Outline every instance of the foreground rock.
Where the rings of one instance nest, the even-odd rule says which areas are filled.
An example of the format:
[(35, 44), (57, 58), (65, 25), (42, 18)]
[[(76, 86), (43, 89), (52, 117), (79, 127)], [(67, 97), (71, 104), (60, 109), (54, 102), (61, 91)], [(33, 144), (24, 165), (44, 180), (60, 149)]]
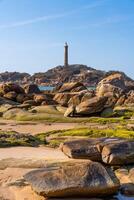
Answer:
[(71, 158), (80, 159), (89, 159), (93, 161), (101, 161), (101, 153), (98, 148), (97, 145), (99, 142), (103, 142), (105, 140), (103, 139), (81, 139), (79, 140), (69, 141), (64, 143), (60, 146), (61, 150), (65, 153), (64, 154)]
[(113, 172), (109, 169), (104, 168), (100, 163), (96, 163), (91, 161), (79, 160), (81, 161), (72, 161), (60, 164), (56, 167), (51, 167), (45, 168), (41, 170), (38, 170), (27, 173), (24, 177), (26, 181), (30, 183), (32, 187), (37, 193), (46, 197), (64, 197), (73, 196), (77, 197), (82, 196), (88, 196), (92, 197), (103, 196), (111, 195), (116, 193), (119, 187), (119, 183)]
[(71, 158), (82, 159), (89, 159), (93, 161), (102, 161), (107, 164), (114, 165), (118, 165), (133, 164), (134, 162), (134, 141), (117, 138), (100, 138), (96, 139), (82, 139), (71, 141), (64, 142), (60, 147), (64, 154)]
[(102, 151), (102, 158), (103, 162), (104, 162), (111, 165), (118, 165), (129, 164), (133, 164), (134, 162), (134, 141), (129, 141), (125, 140), (127, 141), (119, 141), (116, 143), (109, 144), (105, 146), (104, 147)]

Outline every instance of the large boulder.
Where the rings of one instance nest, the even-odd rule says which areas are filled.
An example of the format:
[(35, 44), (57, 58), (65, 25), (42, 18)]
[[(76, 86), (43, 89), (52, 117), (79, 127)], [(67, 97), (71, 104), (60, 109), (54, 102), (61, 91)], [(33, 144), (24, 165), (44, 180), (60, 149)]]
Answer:
[(134, 164), (134, 142), (133, 140), (129, 140), (118, 138), (99, 138), (97, 139), (82, 139), (71, 141), (64, 142), (60, 147), (61, 149), (68, 157), (78, 159), (89, 159), (93, 161), (102, 161), (107, 164), (112, 165), (117, 165)]
[(83, 90), (87, 90), (87, 89), (82, 83), (78, 82), (68, 82), (70, 83), (65, 83), (61, 86), (59, 86), (61, 87), (57, 89), (60, 89), (57, 91), (62, 93), (65, 92), (79, 92)]
[(70, 98), (74, 96), (74, 94), (66, 93), (58, 93), (54, 96), (53, 100), (62, 106), (63, 106), (67, 107), (68, 105), (68, 101), (69, 103)]
[(81, 139), (70, 141), (65, 142), (62, 144), (60, 146), (61, 151), (63, 151), (65, 155), (66, 155), (70, 158), (81, 159), (88, 159), (94, 161), (102, 161), (102, 158), (101, 153), (103, 148), (106, 144), (118, 142), (120, 140), (117, 138), (99, 138), (93, 139), (89, 138), (91, 139)]
[[(63, 144), (61, 144), (60, 148), (64, 153), (66, 155), (70, 158), (81, 159), (88, 159), (94, 161), (101, 161), (101, 153), (98, 148), (97, 145), (100, 141), (100, 138), (99, 140), (95, 139), (96, 140), (90, 139), (82, 139), (78, 140), (64, 142)], [(101, 141), (103, 141), (102, 139)]]
[(94, 97), (90, 99), (80, 103), (77, 107), (76, 105), (76, 113), (78, 114), (87, 115), (99, 113), (104, 109), (105, 105), (105, 104), (107, 101), (107, 97)]
[(36, 84), (28, 84), (24, 86), (24, 89), (26, 94), (30, 94), (37, 93), (37, 94), (41, 93), (40, 89), (39, 88)]
[(105, 78), (100, 81), (97, 86), (96, 91), (96, 95), (99, 96), (104, 96), (108, 97), (108, 100), (107, 107), (110, 106), (110, 107), (115, 105), (119, 98), (131, 89), (134, 89), (134, 81), (129, 78), (124, 74), (119, 72), (118, 72), (111, 74)]
[(60, 112), (55, 105), (45, 105), (43, 106), (42, 104), (41, 106), (37, 106), (32, 109), (31, 112), (36, 113), (41, 113), (54, 114), (58, 114), (56, 115), (61, 114)]
[(24, 89), (20, 86), (18, 84), (12, 83), (3, 83), (5, 84), (1, 84), (0, 87), (0, 94), (3, 95), (9, 92), (12, 92), (13, 91), (18, 94), (22, 93), (23, 94), (24, 93)]
[(102, 150), (102, 159), (104, 163), (112, 165), (119, 165), (134, 164), (134, 143), (133, 139), (132, 141), (127, 140), (123, 141), (124, 140), (119, 140), (118, 142), (109, 144), (104, 146), (104, 148)]
[(79, 197), (88, 197), (106, 196), (108, 195), (115, 194), (119, 188), (119, 184), (118, 180), (115, 176), (111, 169), (107, 169), (104, 167), (99, 163), (94, 162), (85, 160), (81, 160), (77, 161), (73, 160), (75, 161), (64, 162), (66, 163), (59, 163), (56, 167), (52, 166), (44, 168), (44, 169), (32, 171), (26, 174), (24, 177), (25, 180), (30, 183), (35, 192), (36, 192), (41, 195), (47, 197), (66, 197), (70, 196)]

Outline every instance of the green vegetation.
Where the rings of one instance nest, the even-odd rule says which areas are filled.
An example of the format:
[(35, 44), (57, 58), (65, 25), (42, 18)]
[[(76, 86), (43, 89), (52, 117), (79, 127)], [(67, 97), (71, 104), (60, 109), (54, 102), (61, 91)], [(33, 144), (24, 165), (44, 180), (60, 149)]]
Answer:
[[(93, 138), (104, 137), (112, 137), (129, 138), (134, 138), (134, 131), (127, 130), (125, 129), (98, 129), (82, 128), (78, 128), (78, 129), (62, 130), (58, 130), (49, 132), (46, 134), (45, 132), (45, 136), (48, 136), (53, 135), (62, 137), (65, 136), (76, 136), (89, 137)], [(43, 137), (44, 133), (40, 134), (39, 133), (40, 138)]]
[(61, 130), (51, 131), (46, 133), (42, 133), (36, 136), (36, 138), (40, 138), (40, 139), (42, 142), (46, 141), (46, 137), (51, 137), (49, 141), (48, 145), (52, 147), (57, 147), (61, 144), (60, 143), (70, 139), (70, 136), (72, 140), (73, 136), (75, 138), (91, 138), (108, 137), (117, 137), (121, 138), (134, 139), (134, 131), (132, 131), (125, 129), (124, 130), (122, 126), (118, 127), (120, 128), (112, 129), (102, 129), (104, 130), (99, 129), (81, 128), (66, 130)]
[(17, 146), (37, 146), (40, 142), (41, 144), (41, 141), (30, 135), (21, 134), (16, 132), (7, 132), (1, 131), (0, 134), (0, 147), (4, 147)]
[(114, 129), (100, 129), (94, 128), (96, 129), (86, 128), (78, 128), (66, 130), (57, 130), (44, 133), (41, 133), (34, 136), (15, 132), (7, 132), (1, 131), (0, 134), (0, 147), (22, 146), (34, 146), (45, 145), (53, 147), (56, 147), (60, 145), (60, 143), (61, 143), (70, 139), (72, 140), (74, 138), (90, 138), (109, 137), (114, 137), (125, 138), (134, 139), (134, 131), (126, 130), (128, 129), (123, 128), (123, 126), (118, 126)]

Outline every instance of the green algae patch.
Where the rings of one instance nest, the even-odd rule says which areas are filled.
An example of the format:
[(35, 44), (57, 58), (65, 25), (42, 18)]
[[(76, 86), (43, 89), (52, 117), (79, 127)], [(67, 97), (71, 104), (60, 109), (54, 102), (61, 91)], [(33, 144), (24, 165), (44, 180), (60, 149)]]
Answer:
[(31, 135), (23, 134), (15, 132), (9, 132), (11, 131), (5, 132), (6, 131), (1, 131), (0, 134), (0, 148), (5, 147), (21, 146), (37, 146), (42, 142), (37, 138), (35, 138), (35, 137)]

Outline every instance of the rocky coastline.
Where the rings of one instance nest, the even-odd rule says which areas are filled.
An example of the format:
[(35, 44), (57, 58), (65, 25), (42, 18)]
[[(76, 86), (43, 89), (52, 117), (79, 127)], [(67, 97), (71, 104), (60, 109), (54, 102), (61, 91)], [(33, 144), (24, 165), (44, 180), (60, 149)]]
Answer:
[[(104, 76), (100, 81), (96, 82), (96, 90), (89, 90), (86, 84), (80, 81), (69, 80), (61, 85), (56, 86), (52, 91), (40, 91), (37, 84), (33, 83), (20, 84), (11, 82), (0, 83), (0, 119), (5, 120), (22, 122), (59, 123), (75, 123), (80, 124), (81, 129), (58, 130), (51, 131), (48, 133), (41, 133), (34, 136), (12, 132), (0, 132), (0, 147), (25, 146), (33, 146), (39, 147), (42, 145), (52, 145), (59, 148), (59, 150), (66, 158), (65, 162), (58, 161), (54, 163), (50, 163), (49, 166), (44, 165), (45, 160), (39, 163), (34, 160), (26, 162), (26, 165), (30, 166), (29, 162), (36, 163), (36, 167), (29, 169), (27, 173), (23, 173), (23, 181), (28, 187), (33, 189), (34, 193), (40, 197), (35, 200), (42, 198), (70, 198), (77, 197), (100, 200), (105, 199), (113, 200), (118, 199), (120, 195), (126, 196), (127, 199), (134, 198), (134, 124), (133, 126), (134, 111), (133, 107), (134, 103), (134, 81), (128, 77), (123, 73), (117, 72), (113, 72)], [(9, 167), (18, 167), (17, 163), (10, 160), (3, 161), (5, 166), (8, 162)], [(24, 169), (27, 166), (23, 165)]]

